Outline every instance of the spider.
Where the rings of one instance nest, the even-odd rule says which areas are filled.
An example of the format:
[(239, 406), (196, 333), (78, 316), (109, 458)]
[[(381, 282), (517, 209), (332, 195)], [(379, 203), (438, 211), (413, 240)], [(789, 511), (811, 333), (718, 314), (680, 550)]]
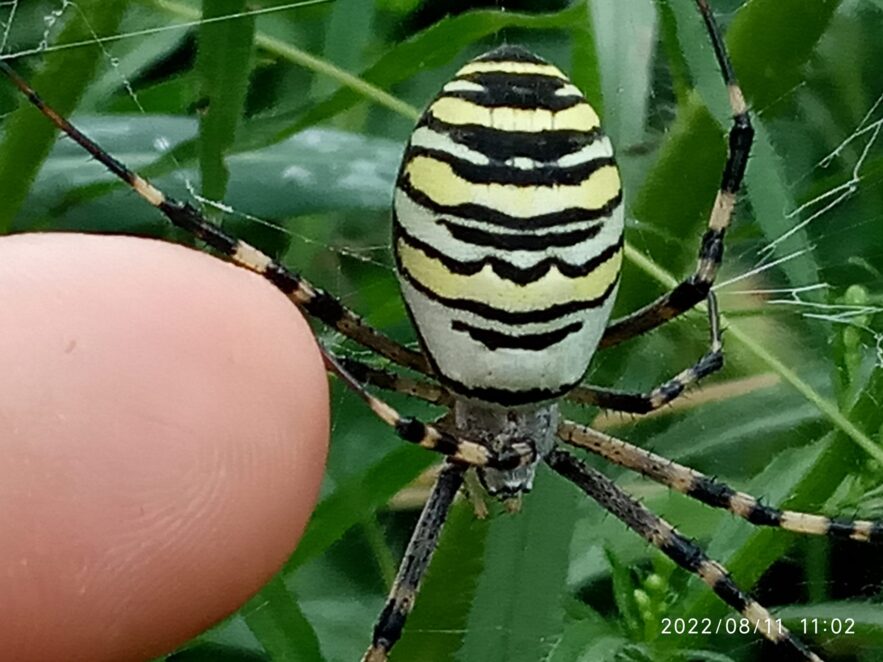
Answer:
[[(567, 449), (572, 445), (755, 524), (862, 541), (883, 541), (883, 522), (834, 520), (823, 516), (776, 509), (715, 479), (609, 435), (559, 417), (559, 403), (563, 398), (621, 412), (646, 413), (674, 401), (690, 386), (724, 366), (718, 304), (711, 289), (723, 256), (724, 239), (747, 165), (753, 134), (749, 112), (707, 0), (694, 0), (713, 47), (732, 110), (728, 155), (694, 272), (667, 293), (630, 315), (608, 322), (620, 277), (623, 242), (622, 190), (612, 147), (593, 109), (561, 70), (520, 47), (503, 46), (465, 64), (432, 102), (411, 135), (396, 185), (393, 218), (393, 248), (403, 294), (423, 351), (406, 348), (371, 327), (338, 300), (253, 247), (212, 224), (194, 206), (171, 198), (114, 158), (43, 102), (36, 92), (2, 60), (0, 69), (47, 118), (173, 223), (241, 267), (262, 275), (306, 313), (397, 365), (425, 375), (421, 382), (321, 349), (329, 368), (405, 441), (447, 456), (417, 523), (386, 604), (377, 621), (364, 662), (385, 661), (402, 632), (454, 498), (468, 476), (475, 476), (488, 494), (511, 503), (530, 490), (540, 463), (564, 477), (679, 565), (696, 576), (782, 650), (802, 660), (821, 659), (784, 627), (766, 627), (774, 618), (697, 545)], [(711, 331), (709, 349), (694, 365), (646, 393), (627, 393), (581, 383), (596, 350), (611, 347), (656, 328), (705, 302)], [(450, 413), (434, 425), (404, 415), (367, 390), (367, 385), (406, 393), (450, 408)]]

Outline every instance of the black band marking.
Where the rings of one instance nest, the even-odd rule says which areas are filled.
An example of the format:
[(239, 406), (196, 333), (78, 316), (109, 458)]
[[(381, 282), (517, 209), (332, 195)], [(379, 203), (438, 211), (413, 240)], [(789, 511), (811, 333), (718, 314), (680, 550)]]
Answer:
[(417, 419), (410, 417), (404, 417), (396, 421), (395, 426), (395, 431), (402, 439), (412, 443), (419, 443), (426, 437), (426, 428), (424, 424)]
[(713, 507), (725, 509), (729, 509), (731, 501), (736, 492), (727, 485), (719, 482), (707, 476), (696, 476), (686, 494), (696, 499), (701, 502)]
[(408, 175), (403, 171), (397, 182), (397, 187), (419, 205), (440, 215), (452, 215), (483, 222), (513, 230), (528, 230), (553, 227), (580, 222), (592, 221), (607, 217), (618, 207), (622, 200), (621, 186), (614, 197), (598, 208), (587, 208), (571, 207), (558, 212), (537, 215), (529, 217), (516, 217), (485, 206), (472, 203), (465, 203), (457, 205), (442, 205), (434, 201), (427, 195), (413, 186)]
[(530, 351), (542, 351), (561, 342), (571, 334), (579, 332), (583, 326), (583, 322), (575, 322), (553, 331), (534, 334), (508, 334), (473, 326), (459, 320), (453, 320), (451, 326), (453, 330), (467, 333), (471, 338), (491, 350), (504, 349), (516, 349)]
[(508, 407), (514, 407), (528, 404), (532, 404), (559, 398), (574, 388), (582, 381), (582, 377), (578, 380), (572, 383), (565, 384), (555, 389), (536, 388), (523, 390), (511, 390), (487, 387), (479, 387), (469, 386), (447, 376), (437, 370), (436, 372), (441, 382), (451, 391), (463, 396)]
[(489, 266), (498, 277), (522, 286), (536, 282), (548, 274), (554, 266), (566, 278), (581, 278), (590, 274), (619, 253), (623, 244), (623, 235), (619, 236), (618, 240), (582, 264), (573, 265), (554, 257), (545, 258), (529, 268), (521, 268), (495, 256), (486, 256), (476, 261), (461, 261), (454, 258), (433, 246), (412, 236), (399, 224), (394, 224), (394, 239), (403, 241), (410, 247), (420, 251), (430, 258), (441, 262), (447, 270), (455, 274), (466, 276), (473, 276)]
[(687, 539), (676, 531), (671, 531), (667, 539), (659, 545), (659, 549), (681, 567), (693, 573), (697, 573), (702, 564), (708, 561), (707, 557), (701, 549), (694, 543)]
[(747, 114), (735, 116), (733, 127), (729, 135), (729, 153), (722, 178), (721, 189), (726, 192), (734, 194), (738, 192), (744, 177), (754, 136), (754, 131)]
[(416, 146), (409, 148), (404, 158), (403, 171), (414, 157), (423, 156), (448, 164), (458, 177), (473, 184), (501, 184), (525, 187), (534, 186), (552, 187), (557, 186), (572, 186), (581, 184), (602, 168), (616, 165), (615, 159), (611, 156), (597, 157), (572, 166), (562, 167), (553, 162), (534, 168), (523, 168), (507, 165), (502, 161), (495, 161), (487, 165), (480, 165), (461, 159), (447, 151)]
[(442, 134), (474, 151), (480, 152), (492, 160), (501, 161), (514, 157), (527, 157), (539, 162), (554, 162), (567, 155), (578, 151), (605, 136), (599, 127), (583, 131), (571, 130), (549, 130), (538, 132), (514, 131), (505, 131), (477, 124), (456, 125), (444, 122), (434, 117), (431, 112), (426, 112), (418, 123), (417, 128), (424, 126), (435, 132)]
[(701, 240), (698, 256), (699, 260), (708, 260), (715, 264), (720, 264), (723, 258), (725, 231), (720, 230), (711, 229), (705, 232)]
[(573, 301), (567, 303), (554, 305), (547, 308), (528, 311), (510, 311), (497, 308), (481, 302), (469, 299), (453, 298), (441, 296), (425, 286), (404, 269), (397, 255), (396, 259), (399, 273), (411, 285), (417, 290), (432, 300), (448, 307), (473, 313), (488, 320), (497, 321), (512, 325), (549, 322), (580, 311), (598, 308), (605, 304), (615, 290), (619, 280), (619, 276), (612, 282), (603, 293), (594, 299)]
[(827, 535), (840, 538), (850, 538), (855, 532), (855, 523), (849, 520), (838, 518), (829, 519), (827, 529)]
[(749, 522), (756, 525), (762, 526), (781, 527), (782, 513), (780, 510), (763, 504), (757, 501), (748, 513), (745, 518)]
[(554, 247), (572, 247), (597, 236), (604, 225), (602, 220), (583, 229), (559, 233), (555, 232), (539, 234), (533, 233), (503, 233), (489, 232), (475, 227), (461, 225), (452, 220), (441, 218), (435, 221), (446, 228), (454, 239), (473, 245), (484, 246), (508, 250), (544, 251)]
[(712, 586), (713, 591), (727, 604), (743, 614), (751, 601), (750, 597), (741, 590), (738, 587), (728, 574), (723, 574), (719, 580)]
[(407, 617), (407, 611), (397, 602), (391, 601), (386, 604), (378, 619), (378, 622), (375, 627), (372, 641), (373, 645), (385, 651), (389, 651), (401, 636)]
[(569, 82), (559, 77), (534, 73), (520, 73), (499, 71), (468, 73), (455, 79), (472, 82), (482, 86), (485, 90), (459, 90), (443, 91), (439, 98), (450, 97), (461, 99), (487, 108), (508, 107), (526, 110), (540, 109), (557, 112), (585, 102), (581, 94), (568, 95), (562, 96), (555, 93)]

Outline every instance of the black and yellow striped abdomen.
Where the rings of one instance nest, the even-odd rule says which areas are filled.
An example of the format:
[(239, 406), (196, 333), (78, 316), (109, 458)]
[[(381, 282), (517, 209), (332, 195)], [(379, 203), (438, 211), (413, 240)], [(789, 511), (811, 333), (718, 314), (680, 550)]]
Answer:
[(622, 255), (622, 191), (610, 141), (601, 130), (597, 114), (560, 70), (519, 47), (503, 47), (477, 58), (460, 69), (422, 116), (406, 149), (396, 187), (394, 211), (394, 249), (404, 296), (422, 341), (441, 379), (458, 394), (508, 405), (524, 404), (556, 397), (581, 381), (608, 319), (618, 282)]

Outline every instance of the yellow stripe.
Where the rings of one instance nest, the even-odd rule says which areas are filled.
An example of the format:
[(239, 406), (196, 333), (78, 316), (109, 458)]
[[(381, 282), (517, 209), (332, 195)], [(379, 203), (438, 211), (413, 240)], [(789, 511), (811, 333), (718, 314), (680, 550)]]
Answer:
[(468, 275), (454, 274), (440, 262), (408, 244), (401, 237), (397, 242), (397, 251), (402, 267), (414, 279), (439, 296), (451, 299), (466, 299), (482, 303), (498, 309), (513, 312), (527, 312), (545, 309), (555, 305), (594, 300), (603, 294), (617, 278), (622, 260), (622, 249), (585, 276), (572, 278), (563, 275), (554, 266), (541, 278), (525, 285), (519, 285), (496, 275), (490, 266), (486, 266), (476, 274)]
[(417, 156), (410, 160), (405, 169), (412, 186), (426, 195), (434, 202), (440, 205), (451, 206), (467, 203), (478, 204), (515, 217), (528, 218), (536, 215), (553, 213), (573, 208), (600, 209), (616, 197), (620, 190), (620, 178), (616, 166), (603, 166), (578, 185), (564, 185), (552, 187), (538, 186), (518, 186), (507, 184), (474, 184), (457, 176), (450, 165), (427, 156)]
[(599, 127), (600, 123), (598, 115), (588, 103), (583, 102), (557, 112), (543, 109), (527, 109), (507, 107), (487, 107), (465, 100), (453, 97), (442, 97), (434, 102), (428, 109), (435, 118), (448, 124), (461, 125), (480, 125), (504, 131), (539, 132), (554, 130), (588, 131)]
[(543, 75), (568, 80), (567, 76), (559, 69), (553, 65), (524, 62), (506, 61), (478, 61), (468, 63), (457, 72), (456, 76), (464, 76), (475, 73), (496, 72), (518, 74), (528, 74)]
[(855, 521), (854, 526), (855, 530), (850, 536), (851, 539), (862, 542), (870, 542), (874, 523), (870, 521)]

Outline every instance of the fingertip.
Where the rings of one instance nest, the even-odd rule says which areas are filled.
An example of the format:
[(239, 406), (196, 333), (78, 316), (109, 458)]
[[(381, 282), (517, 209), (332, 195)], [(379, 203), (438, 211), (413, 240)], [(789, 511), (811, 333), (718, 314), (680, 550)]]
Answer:
[(321, 359), (308, 325), (292, 304), (260, 278), (195, 251), (161, 242), (129, 238), (76, 235), (23, 235), (0, 239), (0, 365), (0, 531), (0, 559), (7, 571), (0, 574), (0, 635), (6, 654), (17, 660), (148, 658), (167, 651), (237, 608), (280, 568), (298, 541), (314, 504), (323, 472), (328, 434), (327, 385)]

